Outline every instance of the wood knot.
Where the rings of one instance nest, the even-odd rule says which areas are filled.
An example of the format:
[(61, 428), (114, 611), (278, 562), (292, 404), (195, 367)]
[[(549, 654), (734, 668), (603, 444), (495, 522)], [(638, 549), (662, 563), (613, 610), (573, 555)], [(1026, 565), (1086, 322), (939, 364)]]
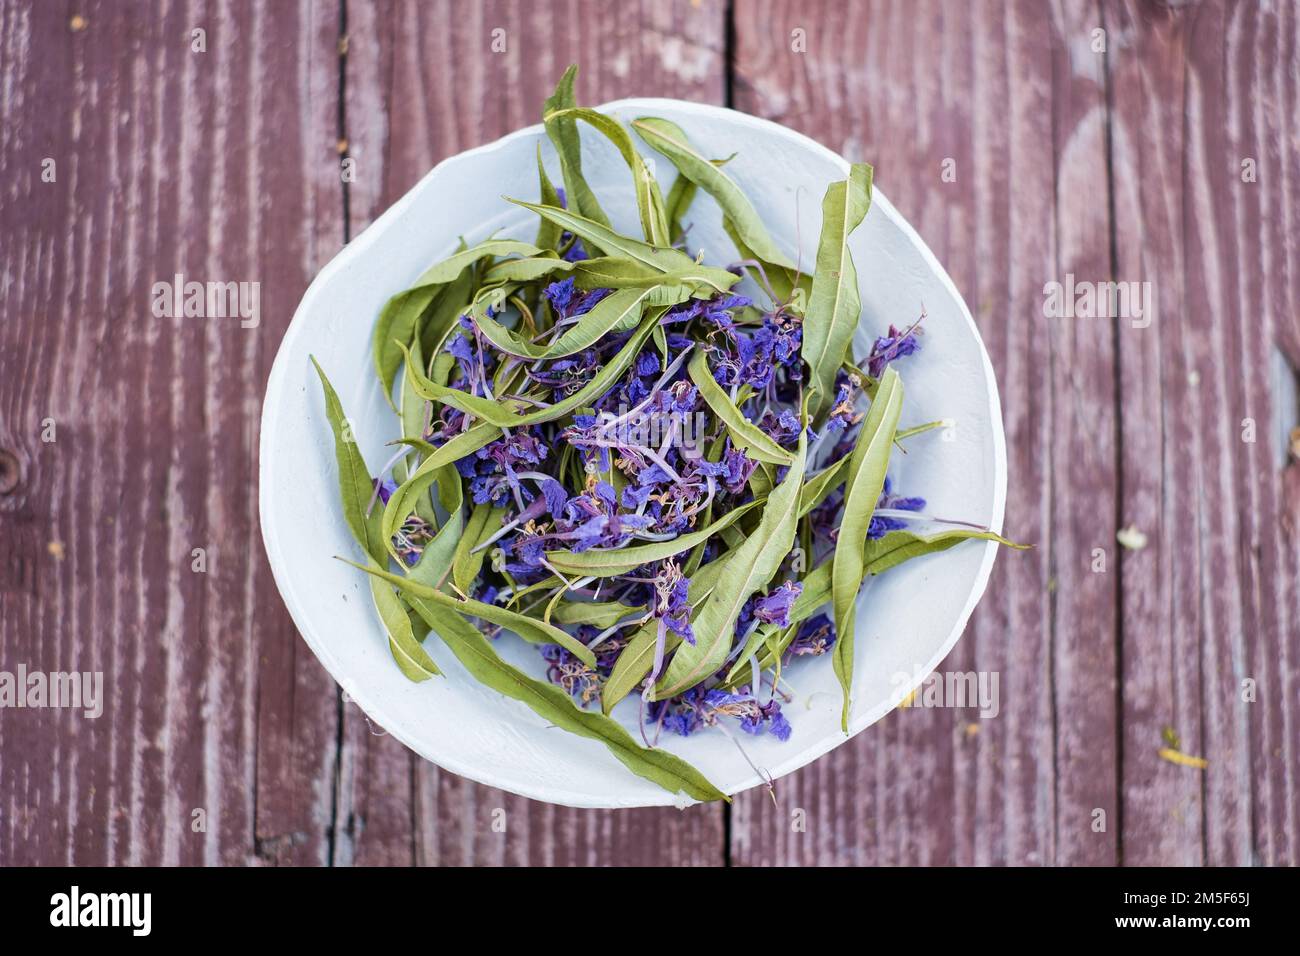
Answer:
[(0, 494), (8, 495), (16, 490), (20, 481), (21, 471), (18, 459), (9, 451), (0, 449)]

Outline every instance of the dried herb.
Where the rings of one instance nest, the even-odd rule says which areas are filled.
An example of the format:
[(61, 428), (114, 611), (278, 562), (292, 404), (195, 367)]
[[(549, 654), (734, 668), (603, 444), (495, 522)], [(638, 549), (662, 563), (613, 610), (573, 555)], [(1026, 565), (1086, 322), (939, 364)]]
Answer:
[[(899, 429), (905, 408), (898, 363), (921, 348), (919, 320), (888, 327), (865, 356), (849, 352), (862, 309), (848, 238), (870, 209), (871, 167), (860, 165), (826, 190), (815, 269), (805, 276), (787, 256), (723, 161), (705, 157), (678, 125), (650, 115), (624, 125), (576, 103), (572, 67), (544, 106), (544, 123), (563, 182), (552, 181), (540, 146), (537, 157), (538, 201), (509, 200), (539, 217), (534, 240), (497, 238), (457, 249), (387, 301), (371, 336), (377, 385), (391, 401), (398, 378), (398, 439), (379, 474), (370, 473), (352, 438), (338, 397), (320, 371), (327, 418), (334, 433), (343, 513), (353, 536), (396, 662), (406, 677), (420, 681), (439, 672), (421, 640), (435, 634), (472, 676), (572, 733), (601, 741), (634, 773), (698, 800), (726, 798), (696, 770), (657, 746), (640, 746), (611, 713), (637, 693), (643, 740), (731, 723), (747, 733), (789, 737), (782, 672), (800, 658), (830, 655), (844, 693), (843, 727), (849, 727), (856, 606), (863, 581), (918, 556), (938, 553), (971, 538), (1012, 544), (992, 531), (928, 516), (924, 500), (899, 493), (888, 480), (891, 449), (943, 423)], [(614, 229), (581, 170), (581, 129), (610, 140), (629, 168), (642, 236), (626, 236)], [(699, 199), (716, 202), (740, 258), (707, 264), (689, 248), (691, 211)], [(538, 645), (544, 681), (502, 661), (491, 642), (517, 638)], [(677, 172), (666, 198), (632, 132)], [(764, 306), (753, 302), (742, 279), (767, 295)]]

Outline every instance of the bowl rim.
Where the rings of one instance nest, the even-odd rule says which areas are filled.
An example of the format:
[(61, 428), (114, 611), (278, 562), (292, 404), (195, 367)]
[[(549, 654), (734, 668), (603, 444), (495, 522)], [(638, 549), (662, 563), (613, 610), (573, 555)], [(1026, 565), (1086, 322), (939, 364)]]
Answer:
[[(582, 791), (532, 787), (499, 778), (490, 766), (470, 765), (434, 754), (402, 730), (388, 727), (382, 695), (360, 688), (306, 623), (306, 612), (268, 518), (275, 460), (269, 437), (276, 424), (276, 412), (289, 385), (289, 346), (304, 332), (324, 288), (354, 260), (365, 255), (393, 221), (415, 202), (415, 197), (445, 166), (472, 161), (480, 154), (504, 148), (517, 139), (536, 137), (545, 131), (540, 122), (511, 132), (490, 142), (442, 159), (322, 267), (305, 291), (278, 346), (266, 386), (259, 426), (258, 500), (261, 535), (276, 587), (300, 635), (331, 677), (361, 710), (410, 750), (444, 770), (488, 786), (544, 802), (582, 808), (622, 809), (637, 806), (681, 806), (696, 802), (664, 791), (660, 799), (625, 804)], [(988, 413), (993, 445), (993, 501), (989, 528), (1002, 532), (1007, 488), (1006, 446), (998, 382), (986, 347), (967, 305), (947, 271), (913, 227), (873, 183), (872, 208), (891, 220), (956, 302), (976, 345), (988, 388)], [(855, 715), (846, 734), (826, 737), (767, 770), (773, 780), (806, 766), (852, 738), (896, 708), (893, 698), (906, 699), (944, 660), (961, 637), (988, 584), (999, 546), (991, 541), (984, 544), (984, 554), (962, 610), (935, 655), (910, 678), (904, 692)], [(651, 110), (667, 108), (704, 117), (721, 115), (764, 134), (784, 138), (792, 145), (816, 152), (847, 174), (851, 164), (836, 152), (808, 136), (772, 121), (723, 106), (662, 97), (633, 97), (606, 102), (593, 109), (606, 114), (628, 109)], [(729, 797), (764, 782), (757, 773), (725, 791)]]

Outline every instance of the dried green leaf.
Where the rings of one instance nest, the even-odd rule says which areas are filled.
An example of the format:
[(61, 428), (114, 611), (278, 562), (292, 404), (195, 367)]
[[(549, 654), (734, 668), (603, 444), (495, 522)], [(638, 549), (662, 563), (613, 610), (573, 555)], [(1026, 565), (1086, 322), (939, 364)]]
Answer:
[(465, 668), (484, 685), (527, 706), (556, 727), (602, 743), (632, 772), (657, 784), (672, 793), (683, 792), (694, 799), (704, 801), (729, 799), (690, 764), (663, 749), (647, 749), (640, 746), (618, 722), (602, 714), (579, 709), (562, 689), (550, 683), (532, 678), (502, 660), (487, 639), (457, 613), (438, 614), (421, 601), (415, 608), (426, 616), (427, 621)]
[(903, 387), (893, 367), (887, 369), (878, 386), (875, 398), (864, 421), (846, 473), (845, 502), (834, 553), (832, 577), (832, 595), (837, 636), (833, 658), (834, 669), (843, 689), (842, 729), (847, 733), (851, 698), (856, 598), (864, 576), (864, 546), (872, 515), (881, 494), (903, 401)]
[(429, 380), (417, 378), (414, 387), (423, 396), (461, 409), (495, 426), (516, 428), (553, 420), (591, 403), (606, 392), (627, 369), (657, 324), (662, 312), (649, 312), (637, 330), (615, 357), (605, 364), (585, 387), (560, 401), (527, 414), (519, 414), (518, 409), (526, 403), (509, 401), (501, 403), (440, 385)]
[(1025, 550), (1031, 546), (1014, 542), (994, 532), (974, 529), (955, 528), (929, 535), (921, 535), (908, 530), (891, 531), (878, 539), (868, 540), (864, 553), (865, 575), (876, 575), (893, 568), (913, 558), (946, 550), (966, 540), (984, 540), (993, 541), (1016, 550)]
[[(607, 715), (623, 699), (642, 684), (652, 668), (657, 637), (657, 621), (652, 619), (638, 628), (620, 654), (602, 690), (602, 708)], [(688, 591), (688, 603), (695, 609), (712, 593), (723, 567), (721, 562), (715, 561), (702, 567), (692, 575)], [(665, 651), (671, 654), (682, 640), (674, 632), (668, 631)]]
[(806, 451), (806, 429), (801, 429), (798, 449), (784, 479), (769, 498), (763, 509), (762, 517), (753, 533), (727, 557), (716, 560), (725, 564), (713, 593), (692, 623), (697, 643), (680, 645), (667, 666), (666, 673), (655, 688), (655, 699), (663, 700), (689, 689), (717, 671), (725, 661), (733, 639), (736, 620), (745, 601), (770, 580), (787, 557), (793, 545), (797, 519), (797, 506), (802, 483)]
[(670, 241), (664, 202), (659, 186), (650, 168), (638, 152), (626, 128), (614, 118), (587, 108), (572, 107), (547, 114), (546, 120), (574, 119), (586, 122), (605, 136), (618, 150), (632, 173), (643, 234), (647, 242), (657, 246), (670, 246)]
[[(559, 82), (553, 95), (544, 102), (543, 111), (545, 129), (555, 148), (559, 159), (567, 197), (570, 208), (591, 221), (608, 226), (609, 221), (583, 176), (581, 162), (581, 144), (576, 122), (572, 118), (554, 115), (576, 106), (574, 89), (577, 67), (573, 64), (566, 71)], [(599, 254), (601, 247), (588, 242), (588, 252), (592, 255)]]
[[(380, 533), (378, 513), (367, 516), (366, 511), (373, 489), (373, 482), (347, 421), (339, 398), (320, 365), (311, 357), (322, 385), (327, 417), (334, 435), (344, 516), (355, 539), (362, 548), (369, 566), (376, 569), (387, 559)], [(371, 588), (376, 607), (389, 638), (390, 648), (403, 673), (410, 679), (418, 681), (440, 673), (434, 663), (415, 638), (405, 611), (393, 589), (382, 584)]]
[(606, 577), (627, 573), (643, 565), (679, 554), (696, 546), (737, 521), (760, 502), (750, 502), (734, 509), (707, 526), (686, 534), (682, 534), (670, 540), (615, 549), (595, 548), (578, 552), (563, 550), (547, 551), (546, 559), (557, 571), (581, 576)]
[(381, 519), (377, 513), (374, 517), (379, 523), (380, 551), (390, 550), (392, 533), (416, 510), (421, 498), (437, 480), (440, 469), (451, 464), (483, 447), (500, 435), (500, 429), (481, 423), (456, 436), (438, 448), (393, 492), (383, 510)]
[(717, 382), (709, 368), (706, 353), (702, 349), (696, 351), (688, 365), (688, 374), (709, 407), (726, 426), (734, 444), (747, 452), (750, 458), (778, 465), (789, 465), (793, 454), (780, 446), (754, 423), (748, 420)]
[(716, 200), (737, 234), (758, 259), (789, 268), (794, 267), (772, 238), (747, 196), (729, 176), (692, 147), (684, 131), (674, 123), (661, 118), (645, 117), (633, 121), (631, 125), (649, 145), (669, 159), (683, 176), (712, 196)]
[(558, 605), (552, 615), (552, 620), (558, 624), (571, 625), (587, 624), (603, 630), (612, 626), (629, 617), (646, 613), (646, 609), (644, 605), (634, 607), (618, 602), (576, 601), (564, 601)]
[(453, 557), (452, 579), (457, 588), (464, 593), (468, 593), (479, 574), (488, 551), (476, 549), (500, 528), (505, 509), (496, 507), (486, 502), (475, 505)]
[(679, 289), (686, 291), (677, 301), (683, 301), (688, 297), (707, 299), (728, 290), (739, 280), (739, 276), (727, 270), (701, 265), (665, 272), (628, 257), (618, 256), (584, 260), (574, 263), (573, 273), (576, 287), (584, 289), (608, 288), (614, 289), (663, 287), (674, 291), (673, 295), (680, 295)]
[[(539, 185), (539, 202), (544, 205), (557, 206), (562, 205), (558, 193), (548, 175), (543, 162), (541, 146), (539, 141), (536, 151)], [(558, 249), (563, 231), (554, 223), (544, 218), (539, 218), (539, 227), (534, 244), (541, 249)]]
[(815, 271), (803, 324), (802, 356), (811, 371), (812, 398), (809, 409), (814, 417), (835, 395), (834, 379), (850, 345), (861, 314), (861, 305), (856, 270), (848, 244), (849, 236), (866, 216), (871, 200), (872, 168), (865, 164), (852, 164), (849, 179), (829, 185), (822, 204), (823, 218)]
[[(604, 336), (612, 332), (626, 331), (636, 326), (644, 310), (654, 299), (655, 288), (633, 289), (618, 290), (598, 302), (591, 310), (579, 317), (577, 322), (549, 345), (535, 346), (525, 338), (486, 316), (477, 321), (478, 328), (487, 339), (500, 350), (508, 354), (534, 361), (556, 359), (575, 354), (589, 348)], [(675, 304), (686, 299), (685, 293), (674, 302), (654, 304)]]
[(701, 268), (688, 256), (679, 250), (666, 246), (656, 246), (619, 234), (608, 226), (588, 219), (564, 208), (540, 205), (506, 197), (508, 201), (529, 209), (554, 222), (567, 231), (583, 239), (589, 247), (596, 246), (607, 256), (630, 258), (658, 271), (672, 273)]
[(532, 256), (541, 251), (531, 244), (509, 240), (490, 240), (460, 251), (428, 268), (410, 288), (392, 297), (381, 311), (372, 334), (372, 348), (376, 372), (387, 400), (392, 404), (393, 383), (402, 361), (401, 347), (409, 346), (420, 318), (443, 290), (444, 285), (458, 278), (465, 269), (483, 258), (512, 255)]
[(390, 572), (348, 561), (352, 565), (397, 587), (415, 608), (417, 599), (496, 624), (512, 631), (528, 642), (539, 644), (558, 644), (590, 666), (596, 666), (593, 652), (566, 632), (544, 622), (510, 610), (476, 600), (453, 597), (433, 587)]

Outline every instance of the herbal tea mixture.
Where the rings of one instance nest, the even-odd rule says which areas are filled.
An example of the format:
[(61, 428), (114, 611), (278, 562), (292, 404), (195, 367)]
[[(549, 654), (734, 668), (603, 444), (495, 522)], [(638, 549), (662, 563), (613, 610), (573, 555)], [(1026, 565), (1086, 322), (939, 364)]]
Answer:
[[(568, 731), (603, 742), (631, 771), (698, 800), (726, 799), (699, 771), (655, 745), (663, 733), (791, 736), (781, 672), (797, 658), (829, 656), (843, 690), (843, 727), (848, 732), (856, 597), (866, 577), (973, 537), (1006, 542), (987, 530), (927, 517), (923, 500), (892, 487), (886, 473), (892, 450), (940, 422), (899, 430), (905, 395), (896, 363), (921, 349), (920, 320), (890, 328), (856, 364), (850, 348), (861, 310), (856, 273), (846, 240), (870, 207), (871, 167), (860, 164), (826, 190), (815, 270), (805, 275), (773, 239), (721, 161), (698, 153), (680, 127), (648, 116), (629, 125), (575, 105), (571, 67), (545, 105), (544, 124), (562, 170), (563, 186), (551, 183), (538, 151), (539, 203), (511, 199), (540, 219), (533, 242), (491, 238), (440, 261), (384, 306), (373, 332), (374, 373), (397, 412), (402, 436), (375, 477), (350, 438), (340, 401), (318, 365), (335, 440), (345, 516), (366, 557), (364, 568), (398, 668), (416, 682), (441, 673), (421, 642), (435, 633), (473, 676)], [(578, 123), (587, 123), (615, 145), (630, 169), (642, 236), (618, 234), (582, 175)], [(693, 253), (688, 216), (699, 191), (720, 205), (738, 260), (714, 266)], [(548, 679), (536, 680), (499, 657), (493, 644), (503, 630), (538, 646)], [(634, 145), (633, 134), (668, 160), (678, 173), (666, 197)], [(641, 742), (608, 714), (629, 695), (638, 701)], [(735, 291), (742, 278), (752, 279), (754, 298)]]

